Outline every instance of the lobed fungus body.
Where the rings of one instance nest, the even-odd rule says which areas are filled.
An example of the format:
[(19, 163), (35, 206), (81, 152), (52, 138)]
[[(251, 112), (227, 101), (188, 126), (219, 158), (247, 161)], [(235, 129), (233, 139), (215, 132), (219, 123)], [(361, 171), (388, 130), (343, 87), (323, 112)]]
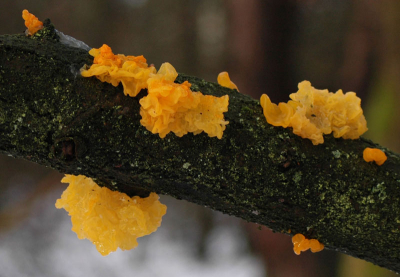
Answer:
[(324, 249), (324, 245), (317, 240), (315, 239), (306, 239), (304, 235), (300, 234), (296, 234), (296, 235), (292, 237), (292, 242), (294, 246), (294, 250), (295, 254), (300, 255), (302, 251), (307, 251), (309, 248), (313, 253), (321, 251)]
[(100, 81), (109, 83), (117, 87), (121, 82), (124, 89), (124, 94), (134, 97), (143, 89), (147, 87), (147, 79), (157, 71), (153, 66), (148, 66), (146, 59), (142, 56), (127, 56), (120, 54), (114, 55), (109, 45), (104, 44), (99, 49), (93, 48), (88, 53), (94, 57), (93, 63), (89, 69), (83, 68), (80, 73), (84, 77), (96, 76)]
[(386, 155), (382, 150), (375, 148), (370, 148), (368, 147), (364, 149), (363, 154), (363, 159), (367, 162), (373, 162), (373, 161), (378, 165), (380, 166), (381, 165), (387, 160), (387, 156)]
[(142, 56), (135, 57), (133, 56), (115, 55), (109, 46), (103, 45), (101, 48), (88, 51), (94, 58), (93, 65), (88, 69), (82, 68), (81, 72), (82, 76), (87, 77), (96, 76), (99, 80), (104, 81), (116, 86), (121, 82), (124, 88), (124, 94), (134, 97), (138, 94), (141, 89), (147, 89), (148, 95), (139, 100), (141, 106), (140, 111), (142, 118), (140, 122), (148, 130), (154, 134), (158, 134), (163, 139), (170, 131), (181, 137), (189, 132), (198, 134), (204, 131), (211, 137), (221, 138), (228, 122), (224, 120), (223, 113), (228, 110), (229, 96), (216, 97), (208, 95), (204, 95), (200, 92), (194, 92), (190, 90), (191, 84), (187, 81), (181, 84), (174, 83), (178, 74), (173, 66), (168, 63), (164, 63), (157, 72), (153, 66), (148, 67), (145, 58)]
[(87, 238), (95, 245), (97, 250), (104, 256), (111, 252), (116, 251), (118, 247), (123, 250), (128, 250), (134, 248), (138, 245), (137, 238), (144, 236), (156, 231), (161, 223), (162, 217), (166, 212), (166, 206), (160, 203), (158, 195), (152, 192), (148, 198), (141, 198), (137, 196), (131, 198), (123, 193), (112, 191), (104, 187), (100, 187), (90, 178), (83, 176), (66, 175), (61, 181), (69, 184), (68, 188), (64, 191), (60, 199), (58, 199), (55, 206), (59, 209), (64, 208), (71, 215), (72, 229), (77, 235), (79, 239)]
[(231, 80), (229, 76), (228, 72), (222, 72), (218, 74), (217, 80), (218, 84), (224, 87), (230, 88), (231, 89), (235, 89), (239, 91), (237, 87)]
[(174, 132), (177, 136), (181, 137), (189, 132), (198, 134), (204, 131), (211, 137), (218, 137), (220, 140), (228, 122), (224, 120), (223, 113), (227, 111), (229, 98), (228, 96), (216, 97), (208, 95), (204, 95), (199, 92), (194, 92), (190, 90), (191, 84), (186, 81), (182, 84), (178, 84), (173, 82), (178, 75), (174, 67), (168, 63), (164, 63), (156, 74), (147, 80), (148, 88), (148, 95), (139, 100), (141, 106), (140, 113), (142, 117), (141, 124), (154, 134), (158, 134), (162, 139), (170, 132)]
[(33, 35), (39, 30), (43, 28), (43, 23), (40, 21), (38, 19), (35, 15), (31, 14), (28, 10), (24, 9), (22, 13), (22, 17), (25, 21), (25, 26), (27, 27), (26, 34), (29, 35)]
[(333, 133), (335, 138), (356, 139), (361, 135), (368, 130), (361, 106), (361, 101), (354, 92), (349, 92), (344, 95), (341, 89), (335, 93), (330, 92), (327, 90), (318, 90), (311, 86), (311, 82), (304, 81), (298, 84), (299, 90), (295, 93), (291, 94), (288, 103), (280, 103), (277, 105), (271, 102), (270, 98), (265, 94), (261, 95), (260, 103), (263, 109), (264, 114), (268, 123), (275, 126), (292, 127), (295, 134), (311, 140), (314, 145), (320, 144), (324, 142), (323, 135)]

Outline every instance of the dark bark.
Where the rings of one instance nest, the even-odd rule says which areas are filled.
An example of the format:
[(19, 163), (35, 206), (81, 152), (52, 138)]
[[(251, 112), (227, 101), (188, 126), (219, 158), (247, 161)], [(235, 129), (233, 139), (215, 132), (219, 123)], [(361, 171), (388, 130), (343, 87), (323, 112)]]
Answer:
[(139, 99), (145, 95), (145, 90), (135, 98), (123, 96), (122, 87), (114, 87), (95, 78), (82, 78), (78, 71), (83, 65), (92, 63), (92, 57), (84, 50), (60, 44), (51, 24), (31, 38), (22, 35), (0, 35), (0, 152), (25, 159), (71, 174), (82, 174), (96, 179), (99, 184), (132, 195), (145, 195), (151, 191), (196, 203), (232, 215), (267, 226), (276, 232), (305, 234), (309, 238), (317, 238), (329, 249), (340, 251), (366, 260), (400, 273), (400, 189), (400, 156), (386, 149), (388, 160), (383, 166), (365, 162), (362, 157), (364, 147), (381, 147), (365, 139), (352, 140), (334, 139), (331, 135), (325, 136), (325, 144), (315, 146), (308, 140), (292, 134), (291, 130), (269, 125), (265, 120), (259, 102), (245, 95), (195, 77), (180, 74), (176, 82), (190, 81), (192, 89), (218, 96), (228, 94), (230, 98), (229, 111), (224, 115), (229, 122), (221, 140), (202, 134), (196, 136), (189, 134), (181, 138), (171, 134), (162, 140), (139, 124)]

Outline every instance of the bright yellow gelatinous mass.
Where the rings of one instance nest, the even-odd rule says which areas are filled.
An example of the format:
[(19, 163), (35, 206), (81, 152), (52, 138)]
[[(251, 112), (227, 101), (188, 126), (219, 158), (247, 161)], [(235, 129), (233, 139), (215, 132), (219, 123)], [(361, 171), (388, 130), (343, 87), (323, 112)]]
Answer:
[(382, 150), (375, 148), (365, 148), (363, 152), (363, 158), (366, 162), (370, 162), (374, 161), (377, 165), (381, 165), (387, 160), (387, 156), (386, 155)]
[(218, 84), (224, 87), (230, 88), (231, 89), (235, 89), (239, 91), (237, 87), (230, 79), (228, 72), (220, 72), (217, 78)]
[(304, 237), (304, 235), (300, 234), (296, 234), (296, 235), (292, 237), (292, 242), (294, 246), (294, 251), (297, 255), (301, 255), (301, 251), (307, 251), (309, 248), (313, 253), (321, 251), (324, 249), (324, 245), (317, 240), (315, 239), (311, 239), (309, 240)]
[(320, 144), (324, 142), (323, 135), (333, 133), (334, 138), (355, 139), (367, 131), (366, 121), (361, 106), (361, 101), (354, 92), (349, 92), (344, 95), (341, 89), (335, 93), (330, 92), (327, 90), (318, 90), (311, 86), (311, 82), (304, 81), (298, 84), (299, 90), (295, 93), (291, 94), (288, 103), (280, 103), (277, 105), (271, 102), (270, 98), (265, 94), (261, 95), (260, 103), (263, 109), (267, 122), (275, 126), (292, 127), (295, 134), (311, 140), (314, 145)]
[(81, 72), (82, 76), (87, 77), (96, 76), (100, 81), (109, 83), (116, 87), (121, 82), (124, 88), (124, 94), (134, 97), (143, 89), (147, 87), (147, 80), (151, 74), (155, 74), (156, 70), (153, 66), (148, 66), (146, 59), (142, 56), (127, 56), (120, 54), (115, 55), (107, 44), (104, 45), (98, 49), (93, 48), (88, 53), (94, 57), (93, 63), (89, 69), (82, 68)]
[(181, 137), (189, 132), (198, 134), (204, 131), (211, 137), (218, 137), (220, 140), (228, 122), (224, 120), (223, 113), (228, 110), (229, 97), (226, 95), (222, 97), (216, 97), (202, 94), (199, 92), (194, 92), (190, 90), (191, 84), (186, 81), (182, 84), (178, 84), (173, 82), (178, 75), (174, 67), (168, 63), (164, 63), (156, 74), (149, 78), (147, 82), (148, 86), (148, 95), (140, 99), (141, 108), (140, 113), (142, 117), (141, 124), (154, 134), (158, 134), (162, 139), (170, 132), (174, 132), (177, 136)]
[(39, 21), (37, 17), (30, 13), (29, 12), (29, 11), (25, 9), (22, 13), (22, 17), (25, 21), (25, 26), (28, 28), (26, 34), (29, 35), (33, 35), (39, 30), (43, 28), (43, 23), (40, 21)]
[(108, 82), (115, 86), (122, 82), (124, 89), (124, 94), (134, 97), (138, 94), (141, 89), (148, 88), (148, 95), (140, 99), (141, 108), (140, 113), (142, 117), (141, 124), (151, 132), (163, 138), (170, 132), (173, 132), (180, 137), (190, 132), (198, 134), (204, 131), (211, 137), (216, 137), (221, 139), (226, 126), (229, 122), (224, 120), (223, 113), (228, 110), (229, 96), (216, 97), (214, 96), (204, 95), (200, 92), (194, 92), (190, 90), (191, 84), (186, 81), (181, 84), (173, 83), (178, 75), (174, 67), (168, 63), (164, 63), (156, 74), (156, 69), (152, 66), (148, 67), (146, 61), (143, 56), (135, 57), (133, 56), (115, 55), (109, 46), (103, 45), (101, 48), (88, 51), (94, 58), (93, 65), (88, 69), (85, 67), (81, 69), (82, 76), (87, 77), (95, 76), (102, 81)]
[(79, 239), (87, 238), (95, 245), (97, 249), (103, 256), (107, 255), (111, 252), (116, 251), (118, 247), (123, 250), (128, 250), (134, 248), (138, 245), (137, 238), (147, 235), (157, 230), (161, 223), (162, 217), (166, 212), (166, 206), (160, 203), (158, 195), (152, 192), (148, 198), (130, 197), (123, 193), (112, 191), (104, 187), (100, 187), (90, 178), (83, 176), (66, 175), (62, 180), (63, 183), (69, 183), (68, 188), (63, 192), (61, 199), (57, 199), (56, 206), (59, 209), (64, 208), (71, 215), (72, 229), (77, 235)]

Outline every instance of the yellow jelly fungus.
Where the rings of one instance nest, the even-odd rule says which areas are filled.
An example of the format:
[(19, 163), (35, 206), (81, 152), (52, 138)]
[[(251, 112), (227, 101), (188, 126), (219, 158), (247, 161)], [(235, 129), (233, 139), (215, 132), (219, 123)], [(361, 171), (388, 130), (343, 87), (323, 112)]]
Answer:
[(159, 196), (153, 192), (146, 198), (134, 197), (130, 197), (123, 193), (112, 191), (104, 187), (100, 187), (90, 178), (83, 176), (66, 175), (61, 181), (70, 184), (55, 205), (58, 209), (64, 208), (68, 212), (71, 217), (72, 225), (72, 229), (77, 235), (79, 239), (87, 238), (95, 245), (97, 249), (103, 256), (107, 255), (111, 252), (116, 251), (118, 247), (123, 250), (128, 250), (134, 248), (138, 245), (137, 238), (144, 236), (156, 231), (161, 223), (162, 217), (166, 212), (166, 206), (159, 202)]
[(324, 245), (317, 240), (315, 239), (310, 239), (309, 242), (311, 252), (315, 253), (323, 250), (324, 249)]
[(107, 44), (105, 44), (98, 49), (93, 48), (88, 53), (94, 57), (93, 63), (89, 69), (83, 68), (81, 70), (81, 75), (84, 77), (96, 76), (100, 81), (109, 83), (117, 87), (121, 82), (124, 89), (124, 94), (134, 97), (143, 89), (147, 87), (147, 80), (151, 74), (155, 74), (156, 70), (153, 66), (149, 67), (144, 56), (127, 56), (120, 54), (115, 55)]
[(33, 35), (39, 30), (43, 28), (43, 23), (40, 21), (39, 21), (37, 17), (30, 13), (29, 12), (28, 10), (24, 9), (22, 13), (22, 17), (25, 21), (25, 26), (27, 27), (26, 34), (29, 35)]
[(386, 155), (382, 150), (375, 148), (365, 148), (363, 152), (363, 158), (366, 162), (370, 162), (374, 161), (376, 164), (380, 166), (381, 165), (387, 160), (387, 156)]
[(173, 82), (178, 75), (174, 67), (168, 63), (164, 63), (156, 74), (149, 78), (147, 82), (148, 86), (148, 95), (139, 100), (141, 106), (140, 113), (142, 117), (140, 122), (144, 126), (151, 132), (163, 138), (170, 132), (174, 132), (177, 136), (181, 137), (189, 132), (198, 134), (204, 131), (211, 137), (218, 137), (220, 140), (228, 122), (224, 120), (223, 113), (228, 110), (229, 97), (226, 95), (218, 98), (213, 96), (204, 95), (199, 92), (194, 92), (190, 90), (191, 84), (186, 81), (182, 84), (178, 84)]
[(311, 239), (309, 240), (304, 237), (304, 235), (300, 234), (296, 234), (296, 235), (292, 237), (292, 242), (294, 246), (294, 250), (295, 254), (300, 255), (302, 250), (303, 252), (309, 249), (313, 252), (313, 253), (321, 251), (324, 249), (324, 245), (317, 240), (315, 239)]
[(200, 92), (194, 92), (190, 90), (191, 84), (186, 81), (181, 84), (173, 83), (178, 75), (174, 67), (168, 63), (164, 63), (156, 74), (156, 69), (152, 66), (148, 67), (144, 57), (125, 56), (120, 54), (115, 55), (109, 46), (103, 44), (102, 48), (89, 50), (89, 54), (94, 57), (93, 65), (87, 70), (85, 65), (81, 70), (82, 76), (87, 77), (96, 76), (99, 80), (110, 83), (115, 86), (122, 82), (124, 89), (124, 94), (132, 97), (137, 95), (141, 89), (148, 88), (148, 95), (139, 100), (141, 106), (140, 113), (142, 117), (141, 124), (151, 132), (163, 138), (170, 132), (173, 132), (180, 137), (190, 132), (198, 134), (204, 131), (211, 137), (216, 137), (221, 139), (226, 126), (229, 122), (224, 120), (223, 113), (228, 110), (229, 96), (216, 97), (208, 95), (204, 95)]
[(295, 134), (311, 140), (314, 145), (320, 144), (324, 142), (323, 135), (333, 133), (335, 138), (356, 139), (361, 135), (368, 130), (361, 106), (361, 101), (354, 92), (349, 92), (344, 95), (341, 89), (335, 93), (330, 92), (327, 90), (318, 90), (311, 86), (311, 82), (304, 81), (298, 84), (299, 90), (295, 93), (291, 94), (288, 103), (280, 103), (277, 105), (271, 102), (270, 98), (265, 94), (261, 95), (260, 103), (263, 109), (264, 114), (268, 123), (275, 126), (292, 127)]
[(235, 89), (239, 91), (237, 87), (230, 79), (228, 72), (220, 72), (217, 78), (218, 84), (224, 87), (230, 88), (231, 89)]

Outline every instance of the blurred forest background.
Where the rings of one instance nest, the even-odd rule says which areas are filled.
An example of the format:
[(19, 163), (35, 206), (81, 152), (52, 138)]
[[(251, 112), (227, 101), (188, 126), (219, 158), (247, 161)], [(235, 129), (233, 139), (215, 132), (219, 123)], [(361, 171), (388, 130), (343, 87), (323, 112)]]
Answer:
[[(307, 79), (318, 89), (354, 91), (361, 97), (369, 129), (365, 136), (395, 151), (400, 152), (400, 112), (395, 103), (400, 103), (400, 1), (386, 0), (203, 0), (57, 0), (1, 0), (0, 5), (0, 34), (22, 33), (26, 30), (20, 13), (26, 8), (40, 19), (50, 18), (58, 30), (97, 48), (106, 43), (117, 53), (143, 55), (158, 68), (162, 62), (168, 61), (180, 72), (200, 77), (215, 83), (219, 72), (228, 71), (241, 92), (258, 99), (262, 93), (267, 93), (274, 102), (287, 101), (290, 93), (297, 91), (297, 83)], [(290, 236), (273, 233), (267, 229), (182, 201), (163, 196), (161, 201), (169, 207), (160, 230), (154, 234), (139, 240), (139, 247), (129, 252), (118, 251), (103, 258), (88, 241), (79, 241), (71, 230), (70, 219), (64, 210), (55, 210), (54, 203), (66, 186), (60, 183), (61, 173), (27, 162), (2, 155), (0, 159), (0, 276), (117, 276), (284, 276), (350, 276), (354, 277), (391, 276), (395, 274), (369, 263), (327, 250), (314, 254), (306, 252), (297, 257), (293, 252)]]

